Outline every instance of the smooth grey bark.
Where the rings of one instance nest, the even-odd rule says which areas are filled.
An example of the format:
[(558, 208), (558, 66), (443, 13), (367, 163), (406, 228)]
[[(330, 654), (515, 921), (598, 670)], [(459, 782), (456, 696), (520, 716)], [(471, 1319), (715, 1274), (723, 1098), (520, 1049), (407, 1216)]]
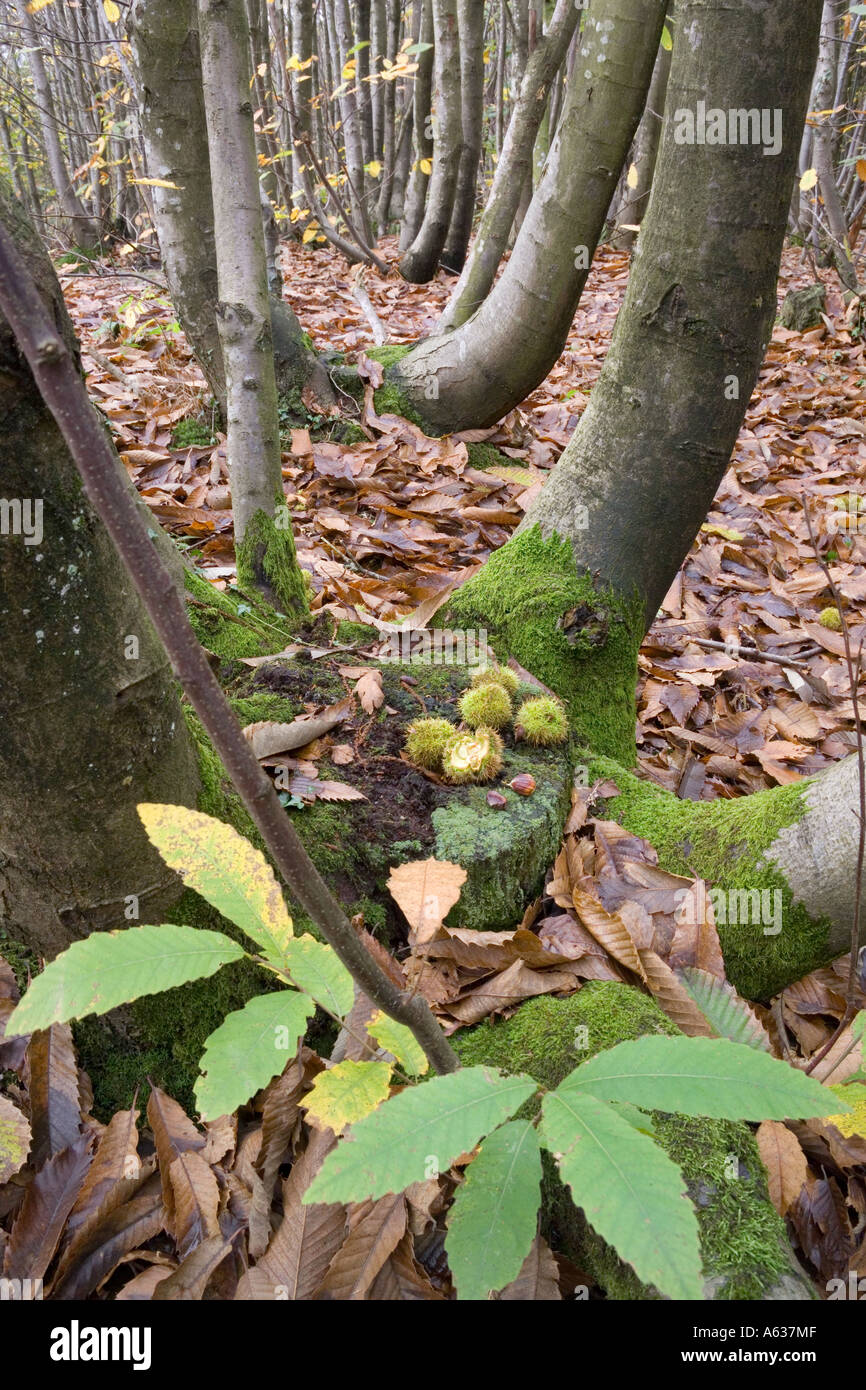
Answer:
[[(813, 158), (830, 238), (832, 258), (844, 286), (855, 294), (859, 293), (858, 278), (851, 257), (846, 217), (837, 186), (833, 147), (835, 131), (833, 115), (824, 115), (818, 118), (812, 132)], [(822, 15), (818, 60), (813, 91), (814, 110), (824, 112), (832, 109), (837, 85), (837, 42), (840, 7), (836, 0), (824, 0)]]
[(239, 581), (252, 583), (270, 601), (287, 610), (305, 612), (304, 588), (290, 533), (285, 530), (282, 563), (277, 568), (271, 548), (277, 545), (276, 509), (283, 501), (278, 407), (265, 246), (250, 89), (250, 60), (245, 0), (198, 0), (202, 82), (210, 161), (219, 299), (217, 320), (226, 379), (227, 448)]
[(506, 135), (491, 189), (468, 260), (438, 326), (439, 331), (458, 327), (472, 315), (489, 293), (505, 250), (521, 197), (521, 191), (532, 168), (533, 149), (545, 112), (551, 84), (563, 62), (580, 16), (572, 0), (558, 0), (548, 31), (529, 60)]
[[(4, 522), (0, 539), (0, 635), (4, 656), (0, 685), (0, 927), (13, 939), (50, 958), (91, 931), (159, 919), (179, 895), (182, 887), (147, 840), (135, 809), (141, 800), (195, 806), (199, 789), (197, 768), (169, 664), (132, 583), (84, 493), (72, 458), (5, 320), (0, 315), (0, 416), (2, 423)], [(0, 218), (14, 239), (71, 354), (78, 354), (59, 284), (39, 239), (7, 189), (0, 183)], [(41, 536), (33, 543), (14, 528), (15, 502), (41, 505)]]
[(98, 246), (101, 239), (100, 223), (86, 209), (73, 188), (62, 148), (55, 110), (52, 88), (45, 65), (39, 36), (34, 18), (28, 8), (27, 0), (15, 0), (18, 16), (24, 32), (27, 46), (27, 58), (37, 99), (38, 113), (44, 149), (60, 207), (75, 244), (85, 249)]
[[(141, 92), (141, 120), (148, 175), (170, 185), (153, 187), (153, 212), (173, 305), (220, 409), (225, 415), (225, 377), (217, 318), (218, 288), (210, 162), (202, 86), (196, 0), (133, 0), (130, 33)], [(295, 400), (305, 391), (327, 410), (336, 397), (326, 371), (306, 344), (298, 319), (284, 300), (271, 300), (272, 335), (279, 395)]]
[(619, 249), (631, 249), (637, 236), (634, 228), (640, 226), (647, 209), (660, 142), (666, 93), (671, 64), (672, 50), (660, 45), (658, 52), (645, 108), (634, 142), (633, 163), (638, 177), (634, 188), (626, 187), (625, 196), (617, 212), (615, 232), (610, 240)]
[(585, 22), (578, 67), (568, 87), (567, 102), (542, 181), (533, 199), (513, 253), (498, 282), (471, 319), (453, 332), (421, 343), (388, 374), (427, 427), (438, 433), (493, 424), (523, 400), (543, 381), (563, 349), (620, 172), (642, 112), (661, 33), (666, 0), (593, 0)]
[(432, 162), (434, 148), (431, 117), (433, 82), (434, 37), (432, 0), (416, 0), (423, 7), (421, 14), (420, 40), (426, 47), (417, 60), (419, 69), (415, 76), (413, 118), (415, 141), (415, 161), (406, 198), (399, 244), (400, 253), (404, 252), (413, 244), (422, 224), (430, 179), (429, 173), (425, 172), (422, 164)]
[[(344, 144), (352, 216), (367, 245), (373, 240), (366, 198), (366, 184), (364, 144), (364, 121), (360, 102), (367, 99), (369, 84), (360, 84), (359, 53), (354, 54), (358, 76), (342, 83), (345, 88), (340, 97), (343, 120), (341, 134)], [(355, 46), (355, 38), (350, 15), (348, 0), (331, 0), (340, 67), (344, 69), (351, 51)]]
[[(752, 0), (681, 0), (661, 145), (650, 205), (637, 246), (630, 282), (602, 373), (571, 442), (521, 526), (572, 540), (578, 564), (625, 596), (640, 595), (650, 622), (704, 519), (727, 465), (772, 331), (778, 270), (814, 62), (821, 0), (791, 0), (783, 7)], [(677, 143), (675, 112), (694, 109), (698, 99), (724, 111), (754, 108), (781, 111), (782, 143), (780, 153), (766, 156), (759, 145)]]
[(413, 241), (404, 251), (399, 264), (400, 275), (411, 283), (427, 283), (434, 275), (448, 235), (456, 192), (463, 138), (458, 0), (432, 0), (434, 39), (434, 63), (435, 113), (433, 117), (433, 170), (430, 180), (423, 220)]
[(475, 215), (477, 181), (482, 148), (484, 89), (483, 39), (485, 22), (484, 7), (473, 0), (458, 0), (460, 47), (462, 146), (450, 226), (440, 260), (444, 268), (456, 274), (461, 272), (465, 263)]

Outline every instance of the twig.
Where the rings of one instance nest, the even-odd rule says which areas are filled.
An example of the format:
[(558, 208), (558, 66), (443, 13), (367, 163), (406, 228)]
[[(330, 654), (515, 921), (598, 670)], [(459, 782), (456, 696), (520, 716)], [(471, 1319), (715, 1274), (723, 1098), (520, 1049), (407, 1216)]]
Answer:
[(794, 669), (808, 676), (811, 670), (804, 662), (765, 652), (753, 646), (736, 643), (728, 643), (707, 639), (692, 637), (689, 640), (702, 648), (724, 652), (733, 658), (743, 658), (777, 664)]
[(0, 305), (30, 366), (37, 385), (63, 436), (81, 475), (85, 490), (131, 577), (171, 661), (173, 670), (211, 739), (215, 749), (291, 892), (316, 924), (365, 994), (390, 1016), (409, 1027), (436, 1071), (443, 1074), (456, 1070), (460, 1063), (425, 1001), (408, 997), (387, 977), (356, 934), (342, 908), (318, 873), (240, 728), (190, 624), (182, 595), (153, 545), (99, 419), (91, 407), (84, 383), (34, 284), (27, 267), (6, 227), (0, 224)]
[(352, 279), (352, 294), (361, 308), (371, 328), (376, 345), (381, 346), (388, 342), (389, 334), (376, 312), (363, 283), (363, 267), (359, 267)]

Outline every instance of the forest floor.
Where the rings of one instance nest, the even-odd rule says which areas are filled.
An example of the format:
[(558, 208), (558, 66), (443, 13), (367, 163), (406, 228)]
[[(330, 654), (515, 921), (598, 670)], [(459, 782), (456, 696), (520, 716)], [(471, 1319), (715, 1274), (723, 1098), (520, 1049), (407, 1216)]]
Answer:
[[(803, 503), (808, 505), (819, 549), (845, 602), (855, 650), (866, 634), (866, 518), (857, 511), (866, 470), (866, 355), (830, 271), (819, 272), (793, 248), (784, 257), (778, 297), (821, 276), (828, 292), (823, 325), (802, 334), (777, 326), (731, 464), (710, 512), (642, 647), (637, 709), (639, 757), (646, 776), (690, 799), (734, 796), (812, 775), (854, 747), (852, 698), (842, 633), (819, 620), (833, 601), (808, 533)], [(601, 369), (628, 278), (628, 257), (603, 246), (597, 256), (565, 350), (544, 384), (496, 428), (430, 440), (409, 422), (388, 415), (372, 422), (369, 442), (349, 445), (329, 441), (327, 428), (286, 432), (283, 473), (302, 563), (314, 576), (314, 609), (352, 620), (394, 621), (447, 593), (507, 539), (567, 443)], [(81, 275), (79, 266), (58, 268), (84, 355), (90, 393), (110, 422), (122, 458), (155, 517), (194, 553), (206, 576), (222, 588), (235, 576), (224, 436), (212, 432), (205, 385), (163, 291), (139, 278)], [(282, 254), (286, 296), (319, 350), (340, 350), (352, 361), (372, 347), (371, 328), (353, 292), (353, 274), (333, 250), (289, 243)], [(392, 342), (409, 342), (431, 334), (454, 281), (443, 273), (420, 288), (369, 269), (363, 285)], [(466, 443), (487, 440), (513, 463), (481, 472), (469, 464)], [(793, 667), (699, 645), (729, 639), (799, 664)], [(204, 427), (181, 441), (190, 416)], [(385, 242), (386, 259), (396, 262), (396, 243)]]

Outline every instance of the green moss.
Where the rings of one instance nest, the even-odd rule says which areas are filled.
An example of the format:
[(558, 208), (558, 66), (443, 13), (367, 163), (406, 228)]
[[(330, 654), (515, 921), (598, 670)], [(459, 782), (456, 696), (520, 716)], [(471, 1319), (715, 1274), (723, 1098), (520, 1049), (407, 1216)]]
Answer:
[(243, 538), (236, 546), (238, 584), (241, 589), (262, 593), (267, 600), (297, 623), (309, 618), (309, 583), (299, 565), (291, 529), (278, 526), (273, 518), (260, 509), (248, 522)]
[[(769, 1203), (765, 1175), (751, 1131), (744, 1124), (653, 1113), (655, 1138), (683, 1169), (698, 1216), (707, 1295), (723, 1299), (746, 1299), (763, 1297), (793, 1272), (784, 1224)], [(465, 1065), (492, 1064), (510, 1073), (525, 1072), (551, 1090), (582, 1061), (619, 1042), (654, 1033), (674, 1035), (680, 1032), (649, 997), (623, 984), (594, 982), (564, 1000), (542, 997), (526, 1002), (508, 1022), (486, 1022), (451, 1039)], [(548, 1161), (544, 1189), (545, 1224), (554, 1248), (563, 1250), (605, 1290), (609, 1298), (633, 1300), (659, 1297), (658, 1292), (641, 1284), (632, 1270), (591, 1230)], [(537, 1097), (524, 1108), (528, 1115), (539, 1109)]]
[(769, 936), (760, 922), (718, 925), (728, 978), (745, 998), (765, 1000), (836, 953), (829, 945), (830, 922), (825, 918), (812, 919), (802, 904), (796, 902), (781, 871), (762, 856), (784, 827), (795, 824), (806, 812), (805, 782), (764, 790), (742, 798), (697, 803), (681, 800), (606, 759), (598, 759), (591, 765), (591, 776), (612, 777), (622, 794), (609, 802), (608, 811), (628, 829), (648, 840), (657, 851), (661, 865), (673, 873), (699, 875), (715, 889), (780, 892), (782, 930)]
[(367, 357), (377, 361), (387, 370), (397, 364), (413, 350), (415, 343), (411, 344), (385, 344), (373, 348), (366, 353)]
[(545, 541), (538, 526), (518, 534), (491, 556), (475, 577), (460, 588), (434, 621), (439, 627), (487, 629), (490, 641), (501, 661), (509, 654), (564, 699), (573, 730), (586, 746), (631, 766), (636, 760), (635, 740), (637, 656), (644, 628), (640, 601), (628, 602), (610, 592), (597, 591), (589, 575), (577, 573), (571, 544), (556, 537)]
[(207, 447), (215, 442), (214, 436), (211, 428), (195, 417), (188, 417), (179, 421), (173, 428), (171, 439), (173, 449), (178, 450), (195, 446)]
[[(467, 871), (467, 879), (459, 902), (446, 919), (447, 923), (481, 930), (512, 929), (520, 920), (526, 907), (543, 887), (544, 877), (558, 850), (571, 796), (572, 764), (567, 750), (526, 752), (517, 750), (504, 753), (505, 770), (498, 789), (506, 796), (507, 808), (496, 811), (488, 806), (485, 787), (469, 788), (432, 813), (436, 858), (461, 864)], [(507, 782), (523, 771), (535, 776), (536, 792), (525, 798), (507, 788)]]
[(380, 635), (374, 627), (362, 623), (343, 620), (338, 623), (336, 630), (335, 639), (338, 644), (366, 646), (373, 642), (379, 640)]
[(279, 650), (290, 642), (293, 634), (291, 625), (274, 611), (220, 591), (194, 571), (188, 568), (184, 571), (184, 581), (188, 596), (188, 614), (197, 638), (204, 647), (226, 661), (268, 654)]
[(489, 468), (513, 467), (521, 465), (493, 446), (485, 442), (476, 442), (466, 444), (470, 466), (482, 471)]

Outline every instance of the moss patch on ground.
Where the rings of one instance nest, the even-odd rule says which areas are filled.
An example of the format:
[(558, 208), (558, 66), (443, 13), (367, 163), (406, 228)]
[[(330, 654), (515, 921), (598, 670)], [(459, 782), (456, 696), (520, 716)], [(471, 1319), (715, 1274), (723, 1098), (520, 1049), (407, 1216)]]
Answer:
[(545, 541), (538, 526), (519, 533), (492, 555), (476, 576), (462, 586), (434, 619), (435, 625), (455, 629), (487, 629), (488, 639), (501, 660), (510, 655), (565, 700), (573, 730), (581, 743), (628, 766), (636, 762), (635, 740), (637, 656), (643, 633), (642, 605), (596, 590), (590, 576), (577, 574), (571, 544), (554, 537)]
[(248, 599), (218, 590), (198, 573), (187, 567), (184, 572), (184, 582), (187, 593), (188, 615), (199, 642), (208, 650), (226, 661), (269, 654), (279, 650), (292, 640), (293, 626), (273, 610)]
[(782, 930), (768, 935), (761, 920), (717, 924), (729, 980), (745, 998), (765, 1000), (836, 954), (829, 945), (830, 921), (811, 918), (802, 904), (796, 902), (781, 871), (762, 857), (784, 827), (796, 823), (806, 811), (805, 782), (773, 788), (736, 799), (699, 802), (684, 801), (605, 759), (596, 759), (590, 775), (613, 778), (621, 794), (608, 802), (608, 812), (628, 829), (649, 841), (658, 852), (660, 865), (673, 873), (699, 875), (713, 887), (728, 891), (780, 893)]
[[(784, 1224), (772, 1207), (753, 1134), (746, 1124), (652, 1113), (657, 1141), (682, 1168), (698, 1217), (707, 1297), (736, 1300), (767, 1297), (773, 1290), (781, 1297), (803, 1297), (805, 1286), (793, 1277), (793, 1264)], [(674, 1035), (680, 1032), (649, 997), (626, 985), (593, 981), (565, 1000), (542, 997), (525, 1002), (510, 1021), (487, 1021), (451, 1039), (465, 1065), (493, 1064), (509, 1073), (526, 1072), (547, 1089), (553, 1088), (581, 1062), (619, 1042), (654, 1033)], [(640, 1283), (633, 1271), (590, 1227), (572, 1202), (565, 1186), (548, 1162), (544, 1187), (545, 1230), (555, 1249), (563, 1251), (604, 1290), (608, 1298), (634, 1300), (660, 1298), (657, 1291)], [(534, 1099), (525, 1109), (531, 1114), (540, 1104)]]

